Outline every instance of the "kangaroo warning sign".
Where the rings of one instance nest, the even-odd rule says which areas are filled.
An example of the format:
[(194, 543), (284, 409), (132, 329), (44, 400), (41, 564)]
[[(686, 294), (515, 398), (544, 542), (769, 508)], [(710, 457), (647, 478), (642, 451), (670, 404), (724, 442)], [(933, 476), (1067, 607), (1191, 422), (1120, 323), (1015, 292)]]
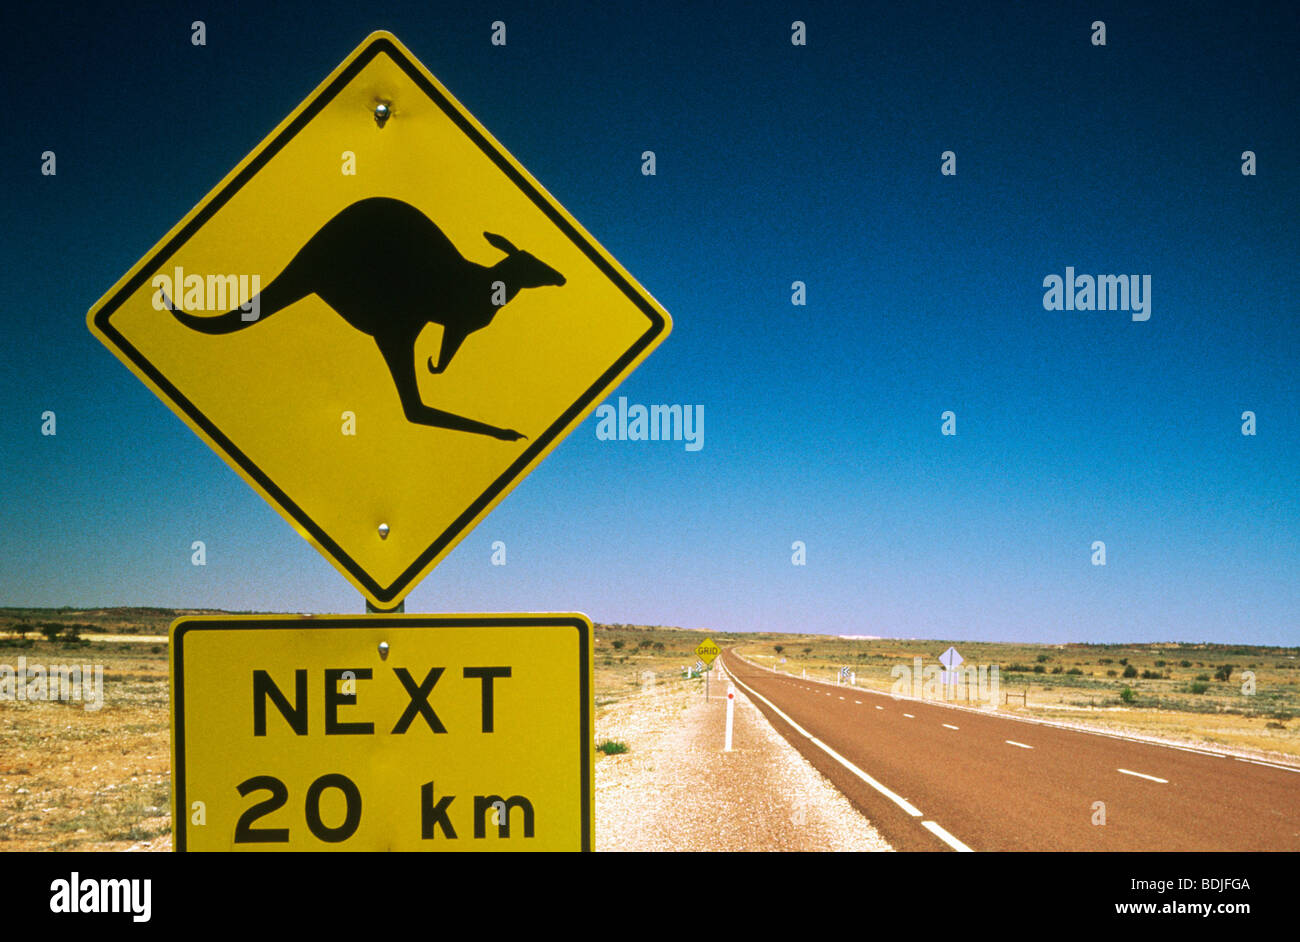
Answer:
[(379, 608), (391, 608), (669, 334), (670, 316), (391, 34), (373, 33), (88, 312), (90, 330)]
[(239, 616), (181, 618), (171, 628), (174, 848), (188, 851), (363, 850), (430, 851), (591, 850), (593, 838), (592, 693), (592, 624), (582, 614), (502, 615)]

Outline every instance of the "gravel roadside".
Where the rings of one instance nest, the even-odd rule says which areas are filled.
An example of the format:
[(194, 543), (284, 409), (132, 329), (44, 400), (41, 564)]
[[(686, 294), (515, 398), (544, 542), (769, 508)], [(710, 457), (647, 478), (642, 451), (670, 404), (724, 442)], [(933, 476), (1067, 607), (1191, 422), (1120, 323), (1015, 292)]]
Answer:
[(738, 689), (736, 695), (732, 753), (724, 752), (726, 685), (714, 681), (709, 702), (698, 685), (658, 684), (620, 702), (596, 720), (597, 742), (613, 738), (631, 747), (627, 754), (596, 757), (596, 850), (603, 851), (884, 851), (892, 848), (848, 800), (787, 743)]

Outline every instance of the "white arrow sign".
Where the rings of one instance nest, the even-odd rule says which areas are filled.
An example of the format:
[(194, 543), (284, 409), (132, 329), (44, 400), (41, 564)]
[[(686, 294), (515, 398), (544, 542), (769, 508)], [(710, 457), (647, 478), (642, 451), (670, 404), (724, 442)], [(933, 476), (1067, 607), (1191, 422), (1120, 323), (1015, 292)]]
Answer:
[(964, 661), (955, 648), (950, 646), (939, 658), (940, 663), (949, 670), (954, 670)]

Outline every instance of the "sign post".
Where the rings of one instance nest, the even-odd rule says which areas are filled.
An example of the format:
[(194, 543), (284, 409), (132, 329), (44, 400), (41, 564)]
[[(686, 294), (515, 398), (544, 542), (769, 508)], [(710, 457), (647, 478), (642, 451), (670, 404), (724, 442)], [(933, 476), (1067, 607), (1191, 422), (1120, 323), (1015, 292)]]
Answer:
[(695, 648), (694, 652), (706, 668), (705, 676), (706, 684), (706, 701), (709, 700), (709, 675), (713, 661), (720, 654), (720, 649), (711, 638), (707, 638)]
[(729, 683), (727, 693), (726, 723), (725, 730), (725, 744), (724, 751), (728, 752), (732, 751), (733, 717), (734, 713), (735, 693), (735, 685)]

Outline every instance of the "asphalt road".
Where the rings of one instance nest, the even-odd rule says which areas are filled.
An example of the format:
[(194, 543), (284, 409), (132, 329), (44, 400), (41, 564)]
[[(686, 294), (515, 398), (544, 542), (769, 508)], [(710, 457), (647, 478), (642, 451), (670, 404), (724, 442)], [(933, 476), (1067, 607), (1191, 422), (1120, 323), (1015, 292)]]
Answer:
[(994, 715), (781, 675), (752, 665), (728, 649), (723, 656), (726, 668), (774, 726), (860, 809), (898, 850), (1040, 851), (1045, 850), (1147, 851), (1300, 851), (1300, 771), (1235, 758), (1003, 718)]

